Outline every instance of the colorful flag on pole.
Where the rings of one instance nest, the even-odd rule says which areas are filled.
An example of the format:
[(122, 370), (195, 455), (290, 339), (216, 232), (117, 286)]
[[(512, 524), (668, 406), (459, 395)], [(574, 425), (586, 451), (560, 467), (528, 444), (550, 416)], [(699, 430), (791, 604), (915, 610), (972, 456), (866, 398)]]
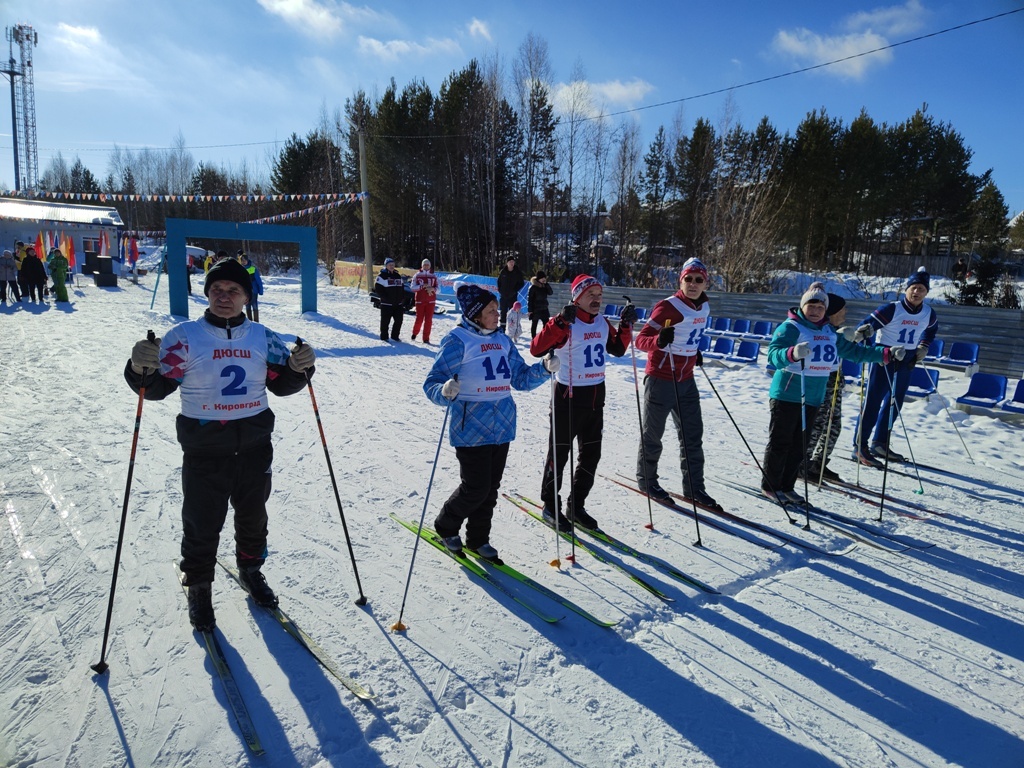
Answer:
[(76, 265), (74, 244), (73, 243), (73, 237), (69, 237), (67, 240), (67, 251), (66, 256), (69, 264), (69, 268), (73, 270)]
[(130, 240), (129, 249), (129, 264), (134, 266), (137, 261), (139, 256), (137, 239), (133, 236)]
[(48, 249), (44, 249), (44, 245), (42, 232), (41, 230), (36, 240), (35, 247), (36, 253), (39, 258), (45, 261), (48, 254)]

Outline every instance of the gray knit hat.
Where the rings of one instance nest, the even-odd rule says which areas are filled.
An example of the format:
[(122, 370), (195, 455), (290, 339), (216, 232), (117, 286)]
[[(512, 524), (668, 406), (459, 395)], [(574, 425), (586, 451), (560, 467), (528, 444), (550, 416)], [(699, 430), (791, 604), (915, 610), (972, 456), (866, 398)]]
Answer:
[(818, 301), (828, 307), (829, 299), (822, 283), (818, 281), (814, 281), (808, 288), (801, 297), (800, 304), (801, 308), (811, 301)]

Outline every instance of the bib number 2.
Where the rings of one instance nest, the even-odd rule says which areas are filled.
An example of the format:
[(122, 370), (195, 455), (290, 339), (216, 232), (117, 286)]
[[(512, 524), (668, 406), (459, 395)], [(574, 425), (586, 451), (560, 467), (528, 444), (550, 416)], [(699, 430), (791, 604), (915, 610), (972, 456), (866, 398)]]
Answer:
[(245, 369), (240, 366), (234, 365), (230, 365), (223, 368), (220, 375), (222, 379), (231, 379), (221, 390), (221, 395), (225, 397), (232, 396), (242, 396), (247, 394), (247, 387), (244, 386), (245, 376)]

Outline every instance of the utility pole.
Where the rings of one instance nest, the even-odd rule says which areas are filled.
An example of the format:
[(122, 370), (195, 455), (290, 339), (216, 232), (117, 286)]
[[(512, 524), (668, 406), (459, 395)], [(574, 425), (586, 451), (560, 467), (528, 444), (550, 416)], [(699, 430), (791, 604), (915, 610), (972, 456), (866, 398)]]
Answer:
[[(38, 185), (38, 153), (36, 139), (36, 117), (34, 95), (33, 48), (38, 42), (38, 35), (30, 25), (17, 25), (6, 29), (6, 36), (9, 42), (9, 60), (5, 69), (0, 72), (9, 78), (11, 86), (12, 132), (14, 155), (15, 191), (34, 190)], [(16, 43), (19, 49), (20, 62), (15, 60), (13, 48)]]
[(371, 232), (368, 186), (368, 176), (365, 143), (365, 118), (361, 116), (358, 125), (350, 119), (349, 124), (358, 133), (360, 181), (362, 200), (362, 209), (364, 248), (364, 265), (368, 294), (371, 290), (374, 282), (373, 269), (373, 258)]

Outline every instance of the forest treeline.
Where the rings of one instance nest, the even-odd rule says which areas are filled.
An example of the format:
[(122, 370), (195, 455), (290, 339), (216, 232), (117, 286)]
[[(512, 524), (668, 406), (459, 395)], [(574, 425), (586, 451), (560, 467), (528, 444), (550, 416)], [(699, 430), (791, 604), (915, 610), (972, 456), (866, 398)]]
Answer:
[[(266, 161), (269, 171), (195, 163), (180, 133), (171, 150), (113, 150), (102, 182), (77, 159), (70, 165), (58, 154), (44, 174), (43, 185), (50, 190), (139, 194), (227, 195), (359, 192), (359, 131), (364, 134), (375, 260), (390, 256), (406, 267), (428, 257), (441, 269), (490, 274), (513, 253), (526, 269), (546, 268), (556, 278), (589, 269), (616, 283), (647, 286), (692, 255), (708, 259), (729, 291), (768, 291), (772, 269), (863, 271), (878, 254), (904, 254), (928, 258), (975, 254), (996, 265), (1011, 247), (1024, 245), (1024, 227), (1009, 231), (1007, 205), (989, 170), (971, 173), (972, 150), (953, 126), (930, 115), (926, 104), (898, 124), (877, 123), (866, 110), (848, 124), (818, 108), (807, 113), (793, 134), (781, 134), (766, 116), (751, 128), (734, 122), (729, 106), (716, 122), (699, 116), (687, 130), (681, 112), (644, 147), (638, 123), (628, 114), (610, 118), (597, 102), (579, 65), (567, 84), (555, 87), (545, 41), (531, 34), (523, 41), (507, 73), (496, 60), (474, 60), (447, 77), (436, 92), (420, 79), (400, 87), (393, 81), (375, 98), (360, 90), (301, 137), (295, 133)], [(115, 203), (130, 228), (159, 231), (166, 216), (250, 220), (307, 207), (300, 202)], [(319, 227), (321, 257), (329, 266), (337, 258), (363, 256), (361, 208), (344, 205), (294, 220)]]

